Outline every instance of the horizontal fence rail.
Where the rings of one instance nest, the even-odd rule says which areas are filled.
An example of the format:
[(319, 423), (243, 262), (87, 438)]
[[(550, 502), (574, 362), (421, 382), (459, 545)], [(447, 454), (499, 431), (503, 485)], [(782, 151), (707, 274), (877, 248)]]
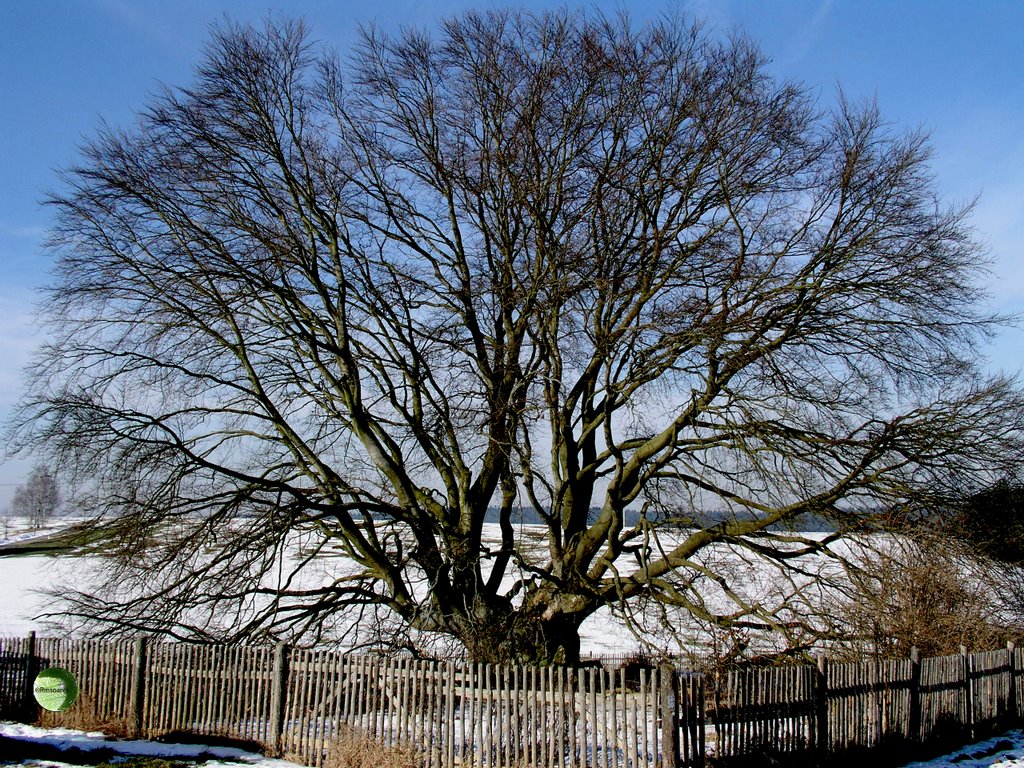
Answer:
[[(541, 668), (348, 655), (325, 649), (196, 645), (138, 640), (121, 642), (30, 637), (0, 639), (0, 717), (37, 721), (47, 725), (87, 725), (138, 737), (190, 734), (231, 738), (320, 767), (332, 752), (369, 741), (401, 751), (429, 768), (531, 766), (558, 768), (627, 768), (797, 762), (820, 764), (881, 749), (911, 756), (923, 745), (959, 742), (1020, 723), (1022, 654), (1011, 645), (998, 651), (923, 659), (891, 660), (727, 669), (705, 674), (638, 665)], [(68, 713), (42, 713), (32, 701), (32, 681), (47, 666), (65, 667), (79, 679), (80, 699)]]

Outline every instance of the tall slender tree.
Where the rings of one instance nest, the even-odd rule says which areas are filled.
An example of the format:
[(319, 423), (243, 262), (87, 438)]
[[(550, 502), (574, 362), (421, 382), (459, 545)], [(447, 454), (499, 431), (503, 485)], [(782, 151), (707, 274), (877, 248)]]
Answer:
[[(413, 630), (453, 636), (477, 659), (575, 660), (580, 624), (602, 607), (669, 606), (715, 624), (796, 637), (813, 626), (797, 611), (750, 596), (720, 564), (722, 548), (770, 563), (796, 592), (807, 583), (796, 558), (828, 543), (792, 532), (810, 516), (841, 530), (881, 524), (895, 510), (973, 478), (1000, 476), (1019, 454), (1022, 398), (1011, 380), (980, 375), (974, 346), (999, 321), (983, 307), (984, 257), (964, 209), (938, 200), (925, 137), (886, 126), (872, 102), (821, 109), (805, 87), (771, 77), (757, 47), (742, 36), (721, 40), (677, 18), (644, 25), (584, 14), (498, 11), (451, 17), (435, 33), (366, 31), (346, 64), (312, 41), (301, 22), (216, 28), (191, 86), (159, 93), (128, 130), (103, 127), (53, 197), (56, 271), (45, 314), (54, 341), (41, 349), (14, 433), (18, 446), (47, 447), (89, 488), (90, 509), (124, 550), (103, 591), (69, 597), (69, 610), (117, 631), (142, 629), (198, 639), (275, 635), (315, 638), (336, 630), (359, 608), (379, 608)], [(515, 535), (523, 508), (542, 522), (543, 538), (530, 544)]]

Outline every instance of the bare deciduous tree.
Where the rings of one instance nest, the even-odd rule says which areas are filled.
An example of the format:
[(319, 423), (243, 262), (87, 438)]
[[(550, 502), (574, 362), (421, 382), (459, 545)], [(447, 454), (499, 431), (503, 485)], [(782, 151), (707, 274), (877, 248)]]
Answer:
[(12, 515), (26, 520), (30, 528), (38, 529), (47, 523), (57, 511), (60, 503), (60, 493), (56, 478), (46, 467), (36, 466), (32, 471), (24, 484), (16, 489), (11, 506)]
[[(792, 531), (811, 515), (841, 529), (884, 523), (881, 513), (976, 476), (998, 477), (1018, 451), (1023, 400), (1010, 380), (979, 376), (973, 345), (998, 322), (980, 304), (984, 257), (963, 209), (937, 200), (925, 137), (889, 128), (870, 102), (820, 110), (805, 88), (770, 77), (758, 48), (742, 37), (721, 41), (677, 19), (635, 28), (623, 19), (493, 12), (452, 17), (435, 34), (367, 31), (346, 65), (315, 44), (299, 22), (217, 28), (191, 87), (164, 90), (126, 131), (104, 127), (53, 198), (57, 271), (47, 311), (54, 342), (41, 351), (15, 433), (19, 445), (47, 446), (92, 489), (91, 510), (114, 531), (125, 557), (110, 576), (116, 590), (74, 597), (70, 610), (114, 628), (170, 632), (185, 637), (320, 636), (357, 610), (383, 608), (413, 629), (456, 637), (477, 659), (575, 659), (580, 624), (601, 607), (643, 600), (679, 607), (717, 625), (800, 634), (807, 627), (743, 593), (714, 563), (723, 546), (789, 569), (796, 555), (828, 543)], [(545, 537), (530, 547), (516, 536), (515, 521), (523, 508), (542, 520)], [(501, 533), (490, 541), (484, 525), (490, 510)]]

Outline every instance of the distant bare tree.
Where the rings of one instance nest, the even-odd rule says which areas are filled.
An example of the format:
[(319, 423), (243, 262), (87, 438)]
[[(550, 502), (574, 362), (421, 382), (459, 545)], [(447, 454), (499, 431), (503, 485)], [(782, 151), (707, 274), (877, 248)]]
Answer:
[(57, 480), (47, 468), (37, 465), (30, 474), (25, 484), (16, 489), (11, 506), (13, 516), (26, 519), (31, 528), (37, 529), (45, 525), (58, 510), (60, 502), (60, 494)]
[[(645, 600), (680, 609), (714, 625), (805, 638), (809, 625), (744, 592), (721, 562), (723, 548), (766, 560), (798, 585), (799, 557), (828, 543), (793, 531), (805, 519), (822, 519), (839, 530), (884, 525), (891, 510), (1001, 475), (1019, 457), (1024, 401), (1011, 380), (979, 374), (975, 347), (999, 319), (986, 313), (978, 283), (986, 262), (963, 209), (938, 200), (924, 137), (887, 127), (874, 105), (845, 101), (824, 113), (804, 87), (772, 78), (757, 47), (741, 36), (721, 41), (678, 19), (633, 28), (628, 21), (561, 12), (541, 16), (501, 11), (449, 18), (435, 34), (367, 31), (345, 66), (310, 40), (299, 22), (217, 28), (191, 87), (164, 90), (126, 131), (104, 126), (52, 200), (57, 271), (45, 314), (53, 342), (41, 349), (13, 435), (17, 446), (47, 448), (91, 495), (83, 501), (124, 554), (95, 593), (69, 594), (68, 613), (100, 621), (111, 631), (159, 631), (193, 639), (321, 635), (338, 629), (362, 607), (380, 606), (412, 630), (455, 637), (475, 659), (575, 660), (580, 626), (601, 607)], [(514, 523), (524, 507), (544, 522), (540, 546), (517, 539)], [(483, 525), (489, 513), (500, 523), (492, 540)]]

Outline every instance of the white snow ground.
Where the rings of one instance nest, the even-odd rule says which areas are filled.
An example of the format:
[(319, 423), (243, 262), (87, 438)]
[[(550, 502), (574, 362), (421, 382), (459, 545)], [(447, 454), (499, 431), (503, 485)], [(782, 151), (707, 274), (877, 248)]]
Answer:
[(988, 768), (993, 765), (1002, 768), (1024, 768), (1024, 731), (1014, 730), (1003, 735), (964, 747), (952, 753), (927, 761), (910, 763), (904, 768)]
[(0, 557), (0, 583), (3, 587), (0, 591), (0, 637), (24, 637), (32, 630), (41, 631), (40, 625), (33, 617), (48, 610), (51, 601), (38, 591), (53, 585), (55, 566), (59, 567), (54, 558), (45, 556)]
[[(264, 757), (260, 755), (233, 748), (188, 744), (168, 744), (138, 740), (115, 740), (96, 732), (86, 732), (68, 729), (46, 729), (10, 722), (0, 724), (0, 736), (42, 744), (64, 750), (76, 749), (86, 752), (108, 749), (120, 755), (129, 756), (146, 756), (185, 759), (203, 756), (214, 758), (201, 764), (205, 768), (297, 768), (297, 764), (283, 760)], [(83, 768), (80, 764), (75, 766), (47, 759), (38, 760), (30, 759), (20, 765), (41, 768)]]
[[(64, 749), (78, 748), (84, 751), (110, 749), (122, 755), (142, 755), (158, 757), (186, 759), (206, 755), (214, 758), (202, 764), (204, 768), (297, 768), (297, 764), (278, 759), (273, 759), (231, 748), (200, 745), (165, 744), (146, 741), (123, 741), (111, 739), (102, 734), (65, 729), (45, 729), (14, 723), (0, 723), (0, 735), (16, 739), (28, 740)], [(910, 763), (906, 768), (1024, 768), (1024, 731), (1015, 730), (1001, 736), (967, 746), (950, 754), (927, 761)], [(83, 768), (51, 760), (28, 760), (19, 765), (37, 768)]]

